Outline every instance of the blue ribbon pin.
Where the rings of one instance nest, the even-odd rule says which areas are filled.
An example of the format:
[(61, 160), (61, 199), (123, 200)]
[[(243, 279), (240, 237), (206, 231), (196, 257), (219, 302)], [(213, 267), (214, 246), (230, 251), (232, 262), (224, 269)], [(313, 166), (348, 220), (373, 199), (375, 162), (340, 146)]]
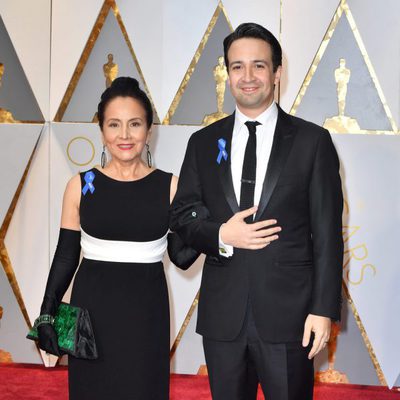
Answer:
[(86, 183), (82, 190), (83, 195), (87, 195), (86, 194), (88, 190), (93, 194), (95, 188), (92, 182), (95, 178), (95, 174), (91, 171), (87, 171), (84, 177), (84, 180)]
[(222, 156), (226, 162), (226, 159), (227, 161), (228, 155), (225, 149), (226, 144), (226, 140), (222, 138), (221, 137), (218, 141), (218, 145), (219, 153), (217, 159), (217, 163), (220, 164), (221, 162)]

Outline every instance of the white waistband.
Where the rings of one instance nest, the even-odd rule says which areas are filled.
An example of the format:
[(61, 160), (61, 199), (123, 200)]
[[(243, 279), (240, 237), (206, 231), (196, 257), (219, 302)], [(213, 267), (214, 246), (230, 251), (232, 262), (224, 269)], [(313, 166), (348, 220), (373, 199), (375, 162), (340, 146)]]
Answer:
[(137, 263), (152, 263), (162, 261), (167, 245), (167, 233), (159, 239), (152, 241), (143, 242), (127, 241), (118, 241), (99, 239), (89, 235), (81, 227), (81, 242), (82, 254), (84, 258), (101, 261)]

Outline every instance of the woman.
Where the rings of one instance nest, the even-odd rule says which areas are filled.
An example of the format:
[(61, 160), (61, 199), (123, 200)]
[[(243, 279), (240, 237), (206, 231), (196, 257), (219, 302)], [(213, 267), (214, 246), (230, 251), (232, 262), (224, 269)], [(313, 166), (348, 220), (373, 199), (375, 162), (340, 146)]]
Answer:
[[(75, 278), (70, 304), (88, 309), (90, 315), (98, 352), (97, 360), (69, 359), (69, 382), (70, 400), (130, 399), (163, 400), (169, 397), (169, 315), (168, 294), (162, 262), (163, 255), (167, 246), (168, 210), (176, 190), (177, 178), (151, 166), (151, 157), (148, 151), (153, 115), (150, 101), (135, 79), (122, 77), (114, 80), (111, 86), (102, 94), (98, 109), (98, 116), (103, 142), (102, 169), (93, 168), (72, 178), (67, 185), (64, 197), (59, 241), (51, 269), (41, 310), (41, 315), (54, 315), (79, 263), (81, 244), (83, 258)], [(39, 326), (39, 346), (50, 353), (59, 354), (56, 335), (51, 324), (43, 323)], [(182, 264), (187, 267), (198, 255), (187, 248), (179, 252), (180, 245), (174, 242), (175, 253)], [(147, 165), (142, 159), (143, 149), (147, 149), (148, 161)], [(105, 153), (106, 148), (110, 159), (107, 164)]]

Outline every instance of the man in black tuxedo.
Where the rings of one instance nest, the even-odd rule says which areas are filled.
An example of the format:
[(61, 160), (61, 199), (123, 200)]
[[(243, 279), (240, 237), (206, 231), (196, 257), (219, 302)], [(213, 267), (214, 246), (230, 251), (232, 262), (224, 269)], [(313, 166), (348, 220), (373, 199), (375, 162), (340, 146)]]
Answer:
[(189, 141), (180, 176), (177, 193), (171, 207), (171, 226), (187, 244), (206, 255), (200, 291), (197, 332), (202, 335), (213, 400), (234, 400), (256, 398), (249, 394), (251, 368), (255, 369), (267, 400), (312, 400), (313, 384), (313, 357), (325, 347), (329, 338), (331, 321), (340, 319), (343, 246), (342, 235), (342, 193), (338, 158), (328, 130), (287, 114), (274, 102), (274, 88), (280, 81), (282, 52), (278, 41), (269, 31), (257, 24), (247, 23), (241, 25), (224, 40), (225, 61), (228, 69), (230, 90), (236, 101), (236, 109), (233, 114), (193, 134)]

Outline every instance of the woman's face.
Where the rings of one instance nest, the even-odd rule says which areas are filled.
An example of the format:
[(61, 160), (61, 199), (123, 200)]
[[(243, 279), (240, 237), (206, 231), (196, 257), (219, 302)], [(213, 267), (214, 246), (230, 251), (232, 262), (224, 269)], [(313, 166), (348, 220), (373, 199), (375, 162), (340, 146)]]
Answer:
[(122, 162), (128, 163), (141, 158), (141, 154), (144, 148), (151, 130), (147, 127), (145, 110), (140, 102), (130, 97), (116, 97), (107, 104), (104, 113), (104, 120), (102, 132), (103, 136), (103, 143), (107, 148), (113, 159)]

